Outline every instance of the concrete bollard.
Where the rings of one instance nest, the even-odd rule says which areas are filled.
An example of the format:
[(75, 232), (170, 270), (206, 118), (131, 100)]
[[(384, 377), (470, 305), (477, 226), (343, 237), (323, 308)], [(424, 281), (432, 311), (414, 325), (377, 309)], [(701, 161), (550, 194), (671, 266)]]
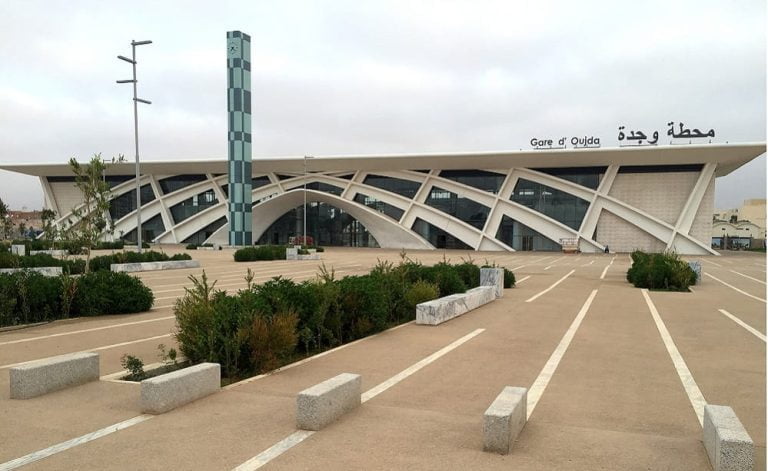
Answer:
[(484, 451), (504, 454), (508, 454), (516, 438), (527, 422), (527, 388), (506, 386), (486, 411), (484, 415), (483, 434), (483, 445)]
[(461, 315), (496, 299), (496, 288), (493, 286), (480, 286), (469, 290), (464, 293), (458, 293), (418, 304), (416, 307), (416, 324), (423, 325), (438, 325)]
[(142, 413), (161, 414), (216, 392), (220, 389), (221, 377), (220, 365), (216, 363), (203, 363), (142, 381), (140, 400)]
[(296, 248), (286, 248), (286, 260), (298, 260), (298, 249)]
[(504, 289), (504, 268), (480, 268), (480, 286), (495, 286), (495, 295), (497, 299), (503, 297)]
[(11, 368), (9, 372), (10, 382), (10, 399), (28, 399), (52, 392), (99, 379), (99, 355), (95, 353), (74, 353), (44, 359), (28, 363)]
[(703, 440), (706, 451), (714, 471), (751, 471), (754, 467), (754, 443), (730, 406), (706, 405), (704, 411), (703, 434)]
[(332, 423), (346, 413), (361, 405), (361, 376), (356, 374), (343, 373), (337, 376), (318, 384), (299, 393), (297, 397), (297, 409), (296, 416), (298, 429), (317, 431)]

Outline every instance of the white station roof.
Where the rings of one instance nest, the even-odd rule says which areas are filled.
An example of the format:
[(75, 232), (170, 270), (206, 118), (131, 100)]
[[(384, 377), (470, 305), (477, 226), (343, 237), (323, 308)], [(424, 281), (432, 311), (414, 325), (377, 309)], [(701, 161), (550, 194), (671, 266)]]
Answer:
[[(556, 149), (446, 153), (368, 155), (315, 156), (308, 161), (308, 171), (383, 171), (397, 169), (504, 169), (513, 167), (532, 168), (605, 166), (613, 164), (626, 165), (675, 165), (717, 163), (716, 176), (724, 176), (766, 152), (766, 142), (757, 143), (708, 144), (626, 147), (587, 149)], [(142, 160), (142, 174), (171, 175), (180, 174), (227, 173), (227, 158), (204, 160), (168, 160), (164, 161)], [(304, 173), (304, 156), (294, 157), (253, 157), (253, 174), (271, 172)], [(0, 164), (0, 169), (35, 176), (71, 176), (69, 165), (65, 162), (54, 164)], [(134, 162), (130, 161), (110, 165), (106, 173), (110, 175), (129, 175), (135, 172)]]

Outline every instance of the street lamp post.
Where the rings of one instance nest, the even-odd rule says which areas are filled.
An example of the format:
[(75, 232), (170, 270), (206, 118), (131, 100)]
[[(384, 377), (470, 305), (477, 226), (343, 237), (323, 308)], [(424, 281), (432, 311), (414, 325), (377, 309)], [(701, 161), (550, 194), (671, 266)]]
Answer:
[(152, 40), (137, 41), (131, 40), (132, 52), (132, 58), (130, 59), (118, 54), (117, 58), (132, 64), (133, 78), (129, 80), (117, 80), (117, 84), (128, 83), (133, 83), (134, 119), (135, 153), (136, 202), (137, 206), (136, 212), (137, 216), (137, 235), (138, 253), (142, 252), (141, 210), (140, 171), (139, 151), (138, 130), (138, 115), (137, 106), (138, 102), (149, 104), (152, 102), (137, 97), (136, 52), (136, 46), (152, 44)]
[(306, 155), (304, 157), (304, 174), (303, 189), (304, 195), (303, 218), (303, 245), (307, 245), (307, 214), (306, 216), (307, 204), (307, 160), (315, 157)]

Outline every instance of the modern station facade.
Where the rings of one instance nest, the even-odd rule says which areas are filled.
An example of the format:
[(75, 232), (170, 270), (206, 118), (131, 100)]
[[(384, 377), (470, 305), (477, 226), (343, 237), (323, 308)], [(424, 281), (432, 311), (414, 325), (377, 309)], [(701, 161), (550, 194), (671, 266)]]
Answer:
[[(558, 251), (565, 244), (576, 244), (582, 252), (613, 252), (674, 250), (682, 254), (717, 254), (711, 247), (715, 178), (726, 175), (765, 152), (765, 143), (749, 144), (717, 144), (465, 153), (296, 158), (259, 158), (253, 160), (251, 180), (253, 242), (257, 244), (284, 244), (302, 232), (305, 193), (307, 202), (307, 233), (319, 245), (419, 249), (515, 250)], [(228, 244), (228, 190), (227, 159), (217, 160), (146, 162), (141, 166), (142, 235), (146, 240), (158, 243)], [(82, 203), (67, 165), (29, 165), (4, 165), (0, 168), (39, 177), (43, 188), (46, 207), (55, 210), (61, 223), (72, 218), (72, 209)], [(115, 228), (113, 237), (136, 241), (136, 189), (132, 162), (111, 165), (105, 178), (112, 188), (113, 199), (109, 213)]]

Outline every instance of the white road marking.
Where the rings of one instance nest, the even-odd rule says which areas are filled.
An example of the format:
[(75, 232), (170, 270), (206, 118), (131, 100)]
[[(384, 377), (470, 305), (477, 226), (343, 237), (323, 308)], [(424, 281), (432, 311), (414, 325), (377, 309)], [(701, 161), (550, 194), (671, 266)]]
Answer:
[(593, 260), (588, 263), (582, 265), (582, 267), (589, 266), (593, 264), (594, 264), (595, 260)]
[(520, 266), (512, 268), (512, 271), (514, 271), (522, 268), (528, 265), (520, 265)]
[(551, 267), (551, 265), (544, 268), (545, 271), (550, 269)]
[(733, 270), (728, 270), (736, 274), (754, 281), (760, 283), (764, 285), (766, 285), (766, 282), (761, 280)]
[(528, 275), (519, 280), (516, 280), (516, 284), (522, 283), (524, 281), (530, 278), (531, 276), (532, 275)]
[(616, 257), (615, 255), (604, 269), (600, 277), (600, 279), (604, 279), (607, 272), (609, 268), (613, 263)]
[(705, 272), (704, 274), (715, 280), (736, 291), (744, 295), (762, 302), (766, 304), (766, 300), (750, 294), (736, 287), (725, 282), (714, 276), (709, 273)]
[(59, 333), (10, 341), (0, 342), (0, 346), (27, 342), (77, 334), (103, 330), (120, 327), (134, 325), (156, 322), (164, 320), (172, 319), (176, 316), (165, 316), (159, 318), (116, 324), (105, 326), (79, 330)]
[(525, 301), (527, 303), (531, 302), (535, 300), (539, 297), (545, 294), (554, 288), (568, 277), (575, 272), (575, 268), (574, 270), (572, 270), (549, 287), (541, 292), (533, 296)]
[(140, 415), (130, 419), (111, 425), (101, 429), (49, 447), (41, 450), (36, 451), (22, 457), (0, 464), (0, 471), (9, 471), (32, 463), (69, 449), (141, 423), (155, 417), (151, 415)]
[[(397, 374), (365, 392), (361, 396), (361, 403), (364, 403), (398, 383), (451, 351), (485, 331), (483, 328), (479, 328), (455, 341), (409, 367)], [(298, 430), (266, 450), (233, 469), (233, 471), (252, 471), (260, 468), (312, 435), (317, 432)]]
[(233, 471), (252, 471), (260, 468), (269, 462), (312, 435), (317, 432), (313, 431), (298, 430), (258, 455), (245, 462), (233, 469)]
[(699, 423), (703, 426), (703, 421), (704, 407), (707, 403), (685, 362), (678, 350), (666, 327), (650, 297), (647, 289), (642, 289), (642, 294), (650, 311), (661, 337), (677, 371), (679, 377), (698, 419)]
[[(131, 341), (129, 341), (120, 343), (83, 350), (76, 352), (71, 352), (61, 353), (55, 356), (71, 353), (83, 353), (99, 351), (142, 342), (173, 336), (172, 333), (165, 334)], [(22, 362), (0, 366), (0, 369), (6, 369), (44, 359), (39, 357), (38, 359), (28, 360)]]
[(527, 395), (527, 418), (530, 418), (535, 408), (557, 368), (560, 362), (590, 307), (598, 291), (596, 288), (591, 293), (574, 319), (568, 330), (566, 332), (530, 388)]
[(361, 403), (364, 403), (385, 391), (401, 381), (455, 349), (485, 331), (485, 328), (479, 328), (464, 336), (402, 371), (399, 373), (367, 391), (361, 395)]
[(757, 330), (747, 324), (737, 317), (733, 315), (727, 311), (723, 309), (718, 309), (718, 311), (735, 322), (742, 327), (760, 339), (764, 342), (766, 342), (766, 336), (761, 333)]
[(705, 262), (708, 263), (710, 263), (718, 267), (724, 268), (723, 267), (723, 265), (717, 263), (707, 259)]

